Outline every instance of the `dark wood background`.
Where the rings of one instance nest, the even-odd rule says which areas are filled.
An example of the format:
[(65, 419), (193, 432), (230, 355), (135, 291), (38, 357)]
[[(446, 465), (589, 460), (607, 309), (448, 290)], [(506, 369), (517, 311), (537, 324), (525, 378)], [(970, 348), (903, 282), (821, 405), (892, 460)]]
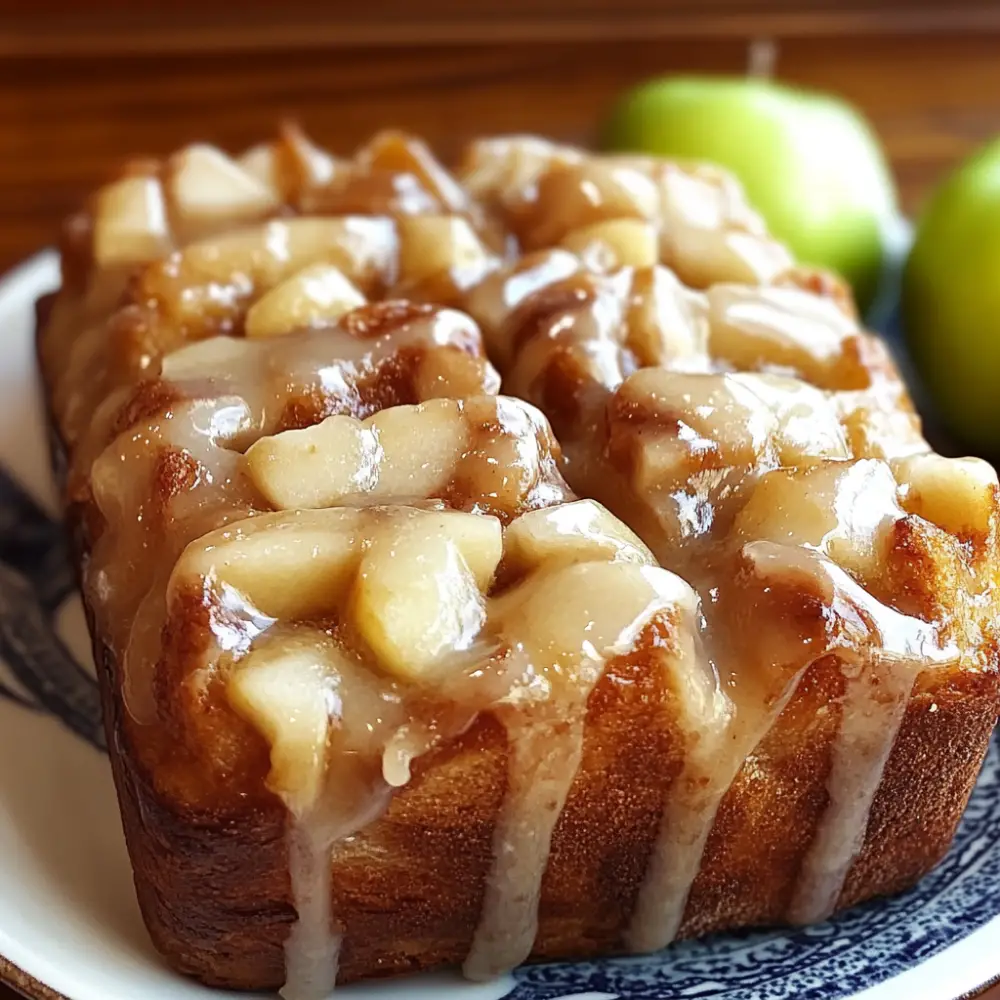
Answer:
[(475, 134), (520, 129), (587, 143), (618, 92), (653, 74), (683, 71), (742, 73), (746, 67), (749, 41), (772, 37), (778, 44), (778, 78), (839, 93), (866, 111), (888, 150), (906, 212), (915, 212), (931, 186), (960, 159), (1000, 129), (1000, 3), (995, 0), (504, 0), (368, 0), (362, 3), (245, 0), (238, 4), (214, 0), (0, 0), (0, 271), (54, 240), (59, 220), (127, 156), (166, 153), (191, 139), (208, 139), (235, 151), (259, 140), (284, 116), (296, 117), (324, 144), (345, 153), (379, 126), (395, 125), (422, 133), (447, 157)]
[(363, 4), (329, 4), (322, 9), (294, 0), (279, 4), (246, 0), (237, 7), (211, 0), (174, 0), (166, 16), (161, 5), (120, 0), (84, 4), (77, 0), (0, 0), (0, 269), (51, 241), (59, 220), (127, 156), (164, 153), (191, 139), (204, 138), (237, 150), (260, 138), (283, 116), (295, 116), (324, 143), (345, 153), (379, 125), (397, 125), (425, 134), (448, 157), (472, 134), (528, 129), (586, 143), (621, 88), (654, 74), (675, 71), (744, 72), (749, 39), (769, 36), (778, 42), (777, 74), (781, 79), (838, 92), (866, 110), (886, 145), (907, 211), (914, 212), (928, 189), (952, 164), (1000, 129), (1000, 3), (927, 0), (677, 0), (477, 0), (423, 0), (370, 0)]

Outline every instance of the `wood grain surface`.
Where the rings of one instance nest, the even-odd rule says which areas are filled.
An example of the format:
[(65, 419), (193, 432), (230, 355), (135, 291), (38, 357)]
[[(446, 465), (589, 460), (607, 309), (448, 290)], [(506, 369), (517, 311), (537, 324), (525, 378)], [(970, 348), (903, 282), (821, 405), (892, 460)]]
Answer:
[(333, 3), (320, 6), (313, 0), (242, 0), (237, 18), (227, 0), (173, 0), (169, 5), (131, 0), (104, 0), (83, 4), (76, 0), (0, 0), (0, 53), (26, 55), (190, 52), (387, 45), (498, 43), (694, 37), (741, 37), (764, 33), (786, 37), (996, 30), (1000, 25), (1000, 9), (994, 0), (813, 0), (477, 0), (476, 4), (461, 0), (370, 0), (363, 4)]
[[(575, 42), (428, 45), (145, 54), (0, 57), (0, 269), (52, 241), (60, 219), (92, 188), (132, 154), (162, 154), (192, 139), (206, 139), (237, 150), (266, 135), (281, 116), (297, 117), (323, 142), (345, 153), (380, 125), (396, 125), (423, 133), (448, 157), (473, 134), (526, 129), (582, 142), (593, 141), (598, 123), (622, 88), (654, 74), (677, 71), (743, 72), (748, 58), (745, 38), (666, 39)], [(777, 72), (781, 79), (839, 92), (870, 116), (889, 153), (907, 211), (914, 211), (930, 186), (959, 159), (1000, 129), (1000, 33), (973, 33), (862, 35), (855, 37), (799, 37), (780, 39)]]

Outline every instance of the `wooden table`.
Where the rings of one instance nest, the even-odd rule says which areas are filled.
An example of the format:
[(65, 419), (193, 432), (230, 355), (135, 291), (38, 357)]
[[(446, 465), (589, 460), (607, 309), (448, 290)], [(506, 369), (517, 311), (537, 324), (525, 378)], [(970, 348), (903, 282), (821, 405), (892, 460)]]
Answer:
[[(907, 213), (916, 211), (930, 187), (960, 159), (1000, 129), (1000, 6), (990, 0), (939, 3), (935, 0), (616, 0), (478, 0), (423, 0), (418, 18), (409, 0), (368, 0), (367, 4), (329, 5), (321, 15), (305, 0), (246, 0), (235, 23), (229, 6), (210, 0), (174, 0), (169, 21), (151, 5), (114, 0), (82, 5), (76, 0), (0, 0), (0, 271), (54, 240), (60, 219), (125, 158), (138, 154), (163, 154), (192, 139), (206, 139), (237, 151), (267, 135), (280, 117), (296, 117), (325, 145), (346, 153), (379, 126), (396, 125), (424, 134), (447, 157), (473, 135), (501, 131), (536, 131), (571, 141), (592, 142), (599, 121), (622, 88), (655, 74), (673, 72), (743, 73), (751, 38), (773, 38), (778, 44), (777, 76), (784, 80), (837, 92), (866, 111), (886, 147)], [(0, 986), (0, 1000), (12, 1000), (14, 994)], [(1000, 1000), (1000, 986), (985, 995)]]
[[(1000, 4), (963, 1), (942, 6), (933, 0), (619, 0), (610, 7), (599, 0), (480, 0), (473, 5), (444, 0), (420, 4), (436, 16), (415, 21), (405, 0), (373, 0), (322, 20), (305, 2), (243, 3), (238, 25), (212, 0), (176, 0), (171, 21), (149, 21), (148, 5), (109, 0), (81, 5), (75, 0), (0, 1), (0, 270), (53, 240), (59, 220), (126, 158), (136, 154), (163, 154), (192, 139), (207, 139), (236, 151), (262, 138), (284, 116), (296, 117), (324, 144), (346, 153), (379, 126), (396, 125), (422, 133), (447, 157), (474, 134), (522, 129), (586, 143), (621, 88), (652, 75), (676, 71), (741, 73), (746, 69), (749, 38), (772, 37), (778, 44), (777, 74), (781, 79), (838, 92), (867, 112), (885, 145), (908, 213), (916, 210), (929, 187), (986, 138), (1000, 131)], [(365, 8), (386, 11), (387, 21), (365, 20)]]

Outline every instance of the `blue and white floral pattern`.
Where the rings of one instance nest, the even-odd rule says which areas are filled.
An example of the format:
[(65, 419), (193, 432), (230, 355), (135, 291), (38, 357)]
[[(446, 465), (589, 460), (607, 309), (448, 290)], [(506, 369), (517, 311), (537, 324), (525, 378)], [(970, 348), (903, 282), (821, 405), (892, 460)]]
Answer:
[(47, 711), (99, 749), (105, 746), (98, 689), (95, 679), (79, 664), (57, 634), (53, 619), (63, 603), (73, 595), (75, 587), (62, 526), (55, 522), (12, 477), (0, 467), (0, 696), (32, 709)]

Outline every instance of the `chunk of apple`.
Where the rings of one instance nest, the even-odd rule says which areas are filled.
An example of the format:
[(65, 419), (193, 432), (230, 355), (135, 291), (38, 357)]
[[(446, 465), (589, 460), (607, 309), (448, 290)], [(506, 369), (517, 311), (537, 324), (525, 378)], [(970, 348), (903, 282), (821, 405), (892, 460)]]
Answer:
[(265, 642), (237, 664), (227, 684), (227, 694), (235, 710), (259, 730), (271, 746), (271, 768), (267, 783), (297, 817), (305, 813), (318, 801), (326, 769), (326, 748), (331, 721), (328, 705), (336, 684), (336, 660), (339, 654), (332, 640), (320, 634), (321, 641), (305, 644), (286, 641)]
[(280, 180), (277, 159), (276, 142), (264, 142), (253, 146), (244, 151), (236, 160), (237, 165), (246, 173), (253, 177), (264, 186), (281, 192)]
[(404, 133), (392, 130), (386, 130), (375, 135), (367, 145), (357, 153), (356, 161), (359, 166), (392, 173), (409, 174), (417, 179), (422, 186), (439, 201), (445, 210), (456, 212), (464, 209), (469, 199), (464, 189), (438, 161), (425, 143)]
[(765, 284), (773, 281), (793, 265), (793, 259), (783, 245), (765, 235), (734, 229), (713, 229), (682, 225), (671, 226), (668, 222), (661, 231), (660, 248), (660, 259), (677, 273), (685, 283), (694, 288), (704, 289), (720, 282), (734, 282), (751, 285)]
[(859, 388), (834, 384), (843, 358), (845, 340), (859, 332), (856, 322), (842, 312), (835, 302), (794, 288), (764, 288), (734, 285), (716, 285), (707, 292), (710, 331), (709, 346), (712, 354), (741, 370), (754, 370), (766, 366), (792, 370), (822, 388)]
[(237, 277), (244, 286), (248, 280), (259, 291), (272, 288), (313, 263), (323, 261), (340, 269), (349, 280), (364, 290), (373, 280), (385, 274), (395, 260), (397, 241), (394, 223), (385, 217), (301, 217), (273, 220), (257, 227), (229, 232), (191, 244), (183, 250), (178, 261), (171, 264), (169, 291), (152, 288), (151, 292), (165, 296), (179, 296), (186, 291), (190, 303), (181, 298), (171, 302), (172, 311), (178, 314), (198, 314), (210, 304), (212, 309), (218, 308), (214, 283), (231, 284)]
[(278, 189), (289, 199), (295, 199), (311, 189), (331, 183), (338, 169), (338, 164), (334, 157), (311, 141), (298, 126), (286, 124), (278, 141), (274, 147), (277, 174), (280, 179)]
[(475, 140), (465, 149), (459, 171), (462, 184), (474, 197), (485, 200), (493, 198), (503, 201), (518, 197), (526, 190), (532, 190), (541, 174), (555, 165), (566, 166), (582, 162), (583, 153), (573, 147), (556, 144), (549, 140), (532, 135), (516, 135), (511, 135)]
[(678, 610), (693, 614), (697, 606), (697, 596), (681, 578), (656, 566), (622, 562), (593, 561), (566, 565), (530, 575), (524, 582), (492, 601), (491, 614), (517, 654), (525, 658), (525, 690), (514, 689), (512, 698), (531, 698), (533, 692), (543, 699), (586, 696), (608, 657), (626, 653), (633, 648), (645, 624), (658, 612)]
[(165, 184), (175, 214), (189, 227), (214, 226), (221, 222), (234, 223), (255, 221), (278, 209), (280, 203), (275, 191), (216, 148), (206, 144), (193, 144), (174, 156), (167, 165)]
[(661, 201), (654, 181), (640, 172), (620, 168), (617, 164), (595, 158), (570, 165), (554, 162), (539, 178), (537, 184), (537, 200), (526, 231), (519, 234), (530, 247), (539, 248), (554, 245), (574, 230), (611, 220), (630, 219), (641, 220), (657, 218)]
[(501, 523), (492, 517), (443, 511), (388, 523), (372, 541), (361, 562), (351, 601), (353, 622), (388, 673), (407, 679), (437, 681), (457, 656), (472, 647), (487, 616), (483, 594), (491, 581), (502, 552)]
[(903, 504), (905, 508), (959, 538), (985, 539), (997, 514), (998, 474), (988, 462), (975, 458), (949, 458), (933, 453), (911, 455), (893, 463), (893, 469), (903, 488)]
[(648, 367), (632, 374), (619, 387), (616, 401), (619, 409), (643, 414), (644, 424), (631, 432), (637, 444), (634, 454), (634, 484), (642, 491), (687, 489), (694, 475), (704, 470), (754, 466), (769, 453), (778, 424), (775, 414), (754, 391), (728, 374), (687, 373)]
[(261, 438), (248, 449), (245, 456), (247, 470), (255, 485), (273, 507), (280, 509), (322, 508), (335, 506), (340, 501), (371, 491), (377, 483), (379, 456), (377, 438), (364, 423), (349, 416), (335, 415), (312, 427), (287, 431)]
[(363, 421), (347, 416), (333, 416), (310, 428), (287, 431), (258, 440), (246, 453), (247, 470), (255, 484), (272, 505), (279, 508), (322, 508), (364, 499), (370, 502), (390, 502), (433, 497), (446, 485), (465, 449), (468, 432), (459, 401), (440, 399), (417, 405), (390, 407)]
[(641, 367), (663, 365), (668, 362), (693, 370), (707, 366), (708, 323), (704, 296), (684, 287), (673, 272), (665, 267), (658, 266), (637, 271), (633, 279), (630, 304), (627, 316), (627, 345), (635, 354)]
[(203, 578), (217, 586), (227, 585), (262, 614), (277, 619), (305, 619), (321, 617), (337, 608), (347, 594), (360, 560), (364, 541), (371, 527), (365, 511), (347, 507), (320, 511), (277, 512), (248, 519), (214, 531), (193, 542), (184, 550), (171, 575), (169, 593), (173, 593), (186, 581)]
[(101, 268), (136, 264), (157, 259), (170, 251), (172, 242), (168, 224), (162, 187), (156, 178), (148, 176), (126, 177), (103, 188), (97, 196), (94, 214), (93, 251), (96, 264)]
[(622, 218), (601, 221), (574, 229), (565, 235), (561, 241), (561, 246), (585, 258), (592, 258), (608, 267), (650, 267), (658, 262), (658, 237), (655, 225), (646, 219)]
[(323, 324), (333, 324), (340, 316), (366, 303), (365, 297), (336, 266), (323, 262), (318, 262), (304, 268), (270, 290), (248, 310), (245, 321), (245, 335), (249, 338), (281, 336)]
[(800, 379), (768, 374), (738, 373), (727, 376), (730, 381), (748, 388), (763, 401), (776, 417), (777, 423), (774, 439), (781, 465), (806, 465), (825, 458), (849, 459), (851, 454), (836, 405), (827, 394)]
[(592, 561), (627, 562), (648, 565), (656, 565), (653, 555), (641, 540), (626, 525), (595, 501), (585, 499), (525, 513), (507, 527), (504, 537), (504, 560), (507, 567), (518, 573), (528, 573), (539, 567), (553, 567)]
[(418, 282), (446, 272), (485, 272), (491, 256), (466, 218), (453, 215), (418, 215), (402, 217), (399, 221), (400, 253), (400, 275), (405, 282)]
[(379, 412), (367, 421), (381, 451), (378, 492), (386, 498), (408, 499), (433, 497), (449, 482), (468, 446), (469, 430), (462, 402), (441, 397), (416, 405), (396, 406)]
[(815, 549), (826, 555), (864, 582), (876, 581), (883, 564), (892, 526), (906, 515), (898, 503), (896, 481), (888, 465), (872, 458), (853, 462), (835, 461), (798, 469), (778, 469), (763, 476), (733, 525), (736, 536), (743, 544), (764, 541)]

